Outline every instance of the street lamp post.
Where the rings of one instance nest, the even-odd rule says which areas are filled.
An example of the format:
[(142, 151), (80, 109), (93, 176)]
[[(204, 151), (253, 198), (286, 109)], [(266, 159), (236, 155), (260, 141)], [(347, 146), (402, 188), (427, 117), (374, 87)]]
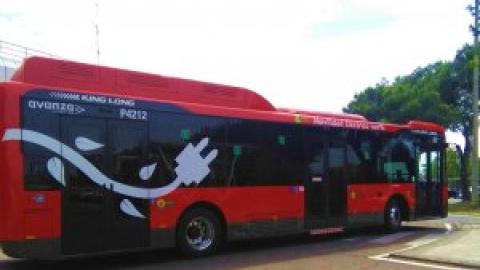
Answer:
[(472, 96), (473, 100), (472, 102), (473, 118), (472, 126), (473, 130), (473, 145), (471, 161), (472, 163), (472, 175), (471, 179), (472, 183), (472, 201), (476, 203), (478, 202), (478, 177), (479, 173), (478, 170), (479, 140), (478, 121), (479, 111), (478, 107), (479, 107), (478, 101), (479, 95), (478, 93), (479, 89), (479, 65), (480, 65), (478, 49), (478, 39), (480, 31), (479, 26), (479, 10), (480, 0), (475, 0), (474, 6), (469, 6), (470, 11), (474, 17), (474, 23), (471, 27), (474, 39), (474, 44), (473, 48), (474, 52), (473, 64), (474, 68), (473, 73), (473, 92)]

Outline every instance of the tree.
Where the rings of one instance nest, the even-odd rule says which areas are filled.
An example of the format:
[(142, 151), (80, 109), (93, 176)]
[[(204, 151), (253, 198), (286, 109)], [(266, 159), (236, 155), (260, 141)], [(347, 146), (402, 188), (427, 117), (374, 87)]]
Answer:
[(360, 114), (364, 116), (368, 119), (375, 121), (385, 121), (388, 119), (382, 119), (385, 114), (383, 93), (388, 86), (387, 82), (383, 82), (373, 87), (369, 87), (359, 94), (354, 96), (355, 101), (349, 103), (347, 108), (343, 110), (346, 112), (356, 113)]
[(374, 87), (369, 87), (362, 92), (354, 96), (354, 100), (349, 103), (343, 110), (348, 113), (355, 113), (363, 115), (369, 120), (376, 121), (399, 123), (404, 123), (414, 119), (426, 121), (435, 122), (448, 127), (458, 122), (460, 116), (456, 108), (445, 101), (438, 89), (443, 86), (443, 82), (449, 75), (451, 71), (451, 64), (442, 62), (438, 62), (422, 68), (418, 68), (409, 75), (401, 77), (397, 77), (393, 83), (383, 82), (378, 84)]
[(451, 130), (460, 132), (465, 140), (465, 146), (463, 150), (458, 147), (460, 163), (460, 176), (462, 189), (465, 199), (469, 200), (468, 177), (467, 168), (468, 158), (472, 149), (471, 137), (472, 133), (472, 84), (471, 80), (472, 76), (471, 59), (473, 59), (473, 50), (471, 46), (466, 45), (457, 52), (453, 62), (438, 62), (417, 69), (407, 76), (397, 77), (394, 82), (377, 84), (354, 96), (354, 100), (350, 102), (344, 110), (344, 112), (360, 114), (373, 121), (385, 121), (397, 123), (404, 123), (413, 119), (435, 122), (440, 124)]
[(459, 177), (460, 173), (460, 169), (459, 158), (457, 154), (457, 151), (453, 150), (449, 147), (447, 150), (446, 160), (447, 166), (447, 176), (449, 179), (453, 178), (455, 179)]
[(455, 107), (459, 116), (457, 121), (448, 126), (451, 130), (460, 132), (463, 136), (465, 141), (465, 146), (463, 151), (457, 145), (457, 152), (459, 152), (460, 164), (460, 175), (462, 192), (465, 200), (470, 200), (470, 195), (468, 181), (468, 158), (471, 154), (473, 141), (472, 142), (473, 127), (472, 122), (473, 118), (472, 103), (472, 91), (473, 87), (471, 79), (473, 76), (472, 62), (473, 58), (473, 47), (466, 45), (458, 51), (451, 65), (451, 70), (450, 75), (443, 80), (438, 90), (445, 102)]

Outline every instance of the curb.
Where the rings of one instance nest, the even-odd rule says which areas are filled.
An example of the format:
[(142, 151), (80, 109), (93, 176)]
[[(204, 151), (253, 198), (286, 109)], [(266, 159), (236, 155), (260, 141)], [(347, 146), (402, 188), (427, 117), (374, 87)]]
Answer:
[(457, 222), (455, 223), (445, 223), (445, 225), (449, 231), (454, 231), (471, 230), (479, 230), (480, 228), (480, 223), (471, 223), (461, 222)]
[(439, 259), (416, 257), (409, 256), (398, 254), (393, 253), (388, 255), (389, 258), (395, 259), (399, 259), (407, 261), (415, 262), (433, 264), (431, 265), (446, 266), (463, 268), (478, 269), (478, 265), (461, 262), (452, 261)]

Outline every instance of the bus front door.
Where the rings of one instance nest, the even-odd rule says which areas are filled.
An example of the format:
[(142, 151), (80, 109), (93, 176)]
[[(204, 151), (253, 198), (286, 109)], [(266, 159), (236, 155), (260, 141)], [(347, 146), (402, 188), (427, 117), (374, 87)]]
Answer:
[[(62, 197), (62, 253), (66, 255), (74, 254), (91, 253), (113, 250), (148, 247), (149, 243), (149, 221), (148, 200), (138, 199), (125, 196), (116, 192), (116, 183), (128, 184), (133, 186), (142, 187), (142, 180), (138, 179), (147, 139), (146, 125), (136, 122), (109, 120), (94, 118), (62, 116), (61, 121), (61, 140), (69, 149), (62, 147), (63, 157), (68, 156), (71, 149), (81, 155), (89, 164), (83, 161), (70, 159), (62, 164), (56, 164), (56, 166), (64, 166), (63, 173), (65, 187)], [(107, 177), (115, 181), (112, 185), (98, 185), (98, 178)], [(98, 177), (97, 181), (93, 181), (92, 177)]]
[(443, 206), (443, 177), (444, 165), (442, 151), (437, 147), (429, 146), (417, 147), (417, 176), (415, 180), (416, 190), (416, 217), (429, 216), (435, 217), (438, 216), (442, 216), (444, 211)]
[[(62, 231), (61, 248), (63, 254), (68, 255), (98, 252), (106, 250), (105, 242), (105, 238), (107, 231), (107, 210), (106, 205), (110, 202), (105, 187), (99, 186), (95, 183), (75, 164), (64, 162), (64, 178), (65, 188), (62, 194)], [(105, 172), (107, 167), (107, 152), (105, 147), (99, 147), (106, 144), (106, 121), (98, 119), (85, 118), (61, 117), (61, 141), (65, 145), (79, 153), (91, 164), (101, 172)], [(62, 147), (63, 156), (67, 155), (68, 148)], [(87, 147), (97, 142), (97, 147)]]

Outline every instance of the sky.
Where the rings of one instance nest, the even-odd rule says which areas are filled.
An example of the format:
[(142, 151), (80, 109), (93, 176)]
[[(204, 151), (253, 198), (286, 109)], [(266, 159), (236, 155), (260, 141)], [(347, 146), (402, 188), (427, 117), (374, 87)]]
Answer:
[[(437, 61), (451, 60), (460, 47), (472, 41), (469, 26), (473, 20), (465, 8), (472, 1), (458, 0), (265, 0), (154, 0), (0, 0), (0, 40), (11, 42), (43, 51), (68, 59), (139, 71), (237, 86), (248, 88), (264, 96), (277, 107), (333, 112), (340, 112), (356, 94), (385, 78), (389, 81), (399, 75), (406, 75), (418, 67)], [(97, 57), (97, 43), (101, 56)], [(98, 41), (95, 26), (99, 29)]]

